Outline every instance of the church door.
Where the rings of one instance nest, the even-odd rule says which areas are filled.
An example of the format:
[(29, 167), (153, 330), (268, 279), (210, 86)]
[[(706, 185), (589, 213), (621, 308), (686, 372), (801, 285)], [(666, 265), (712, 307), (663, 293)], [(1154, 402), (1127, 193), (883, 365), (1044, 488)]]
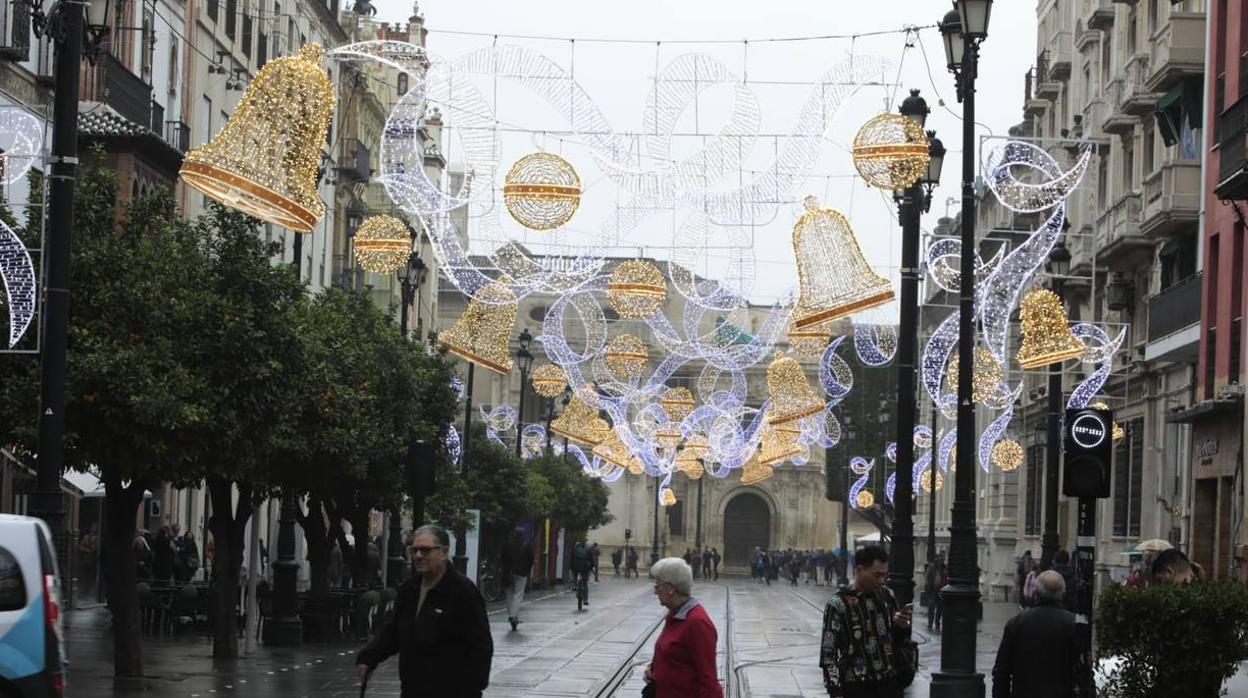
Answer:
[(747, 491), (734, 496), (728, 503), (724, 515), (724, 562), (726, 566), (747, 567), (752, 563), (753, 550), (757, 546), (766, 550), (770, 543), (770, 513), (767, 504), (761, 496)]

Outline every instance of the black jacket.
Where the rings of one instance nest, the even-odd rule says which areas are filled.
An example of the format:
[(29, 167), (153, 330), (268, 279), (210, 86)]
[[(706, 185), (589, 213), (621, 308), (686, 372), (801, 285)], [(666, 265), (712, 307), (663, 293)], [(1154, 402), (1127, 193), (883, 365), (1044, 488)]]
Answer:
[(534, 550), (530, 543), (512, 540), (505, 545), (502, 552), (502, 564), (504, 571), (516, 576), (527, 577), (531, 574), (534, 558)]
[(374, 640), (357, 655), (356, 663), (373, 667), (394, 654), (398, 654), (402, 698), (474, 698), (480, 696), (488, 684), (493, 650), (492, 638), (483, 598), (474, 583), (453, 568), (449, 567), (441, 581), (429, 591), (417, 617), (420, 577), (413, 577), (400, 587), (394, 617)]
[(1077, 604), (1077, 590), (1075, 576), (1075, 569), (1070, 564), (1053, 564), (1051, 570), (1060, 573), (1064, 580), (1066, 590), (1062, 605), (1068, 611), (1074, 612)]
[(1041, 605), (1025, 611), (1008, 621), (1004, 629), (993, 670), (993, 698), (1067, 698), (1074, 695), (1074, 672), (1076, 660), (1075, 637), (1075, 615), (1052, 602), (1041, 601)]

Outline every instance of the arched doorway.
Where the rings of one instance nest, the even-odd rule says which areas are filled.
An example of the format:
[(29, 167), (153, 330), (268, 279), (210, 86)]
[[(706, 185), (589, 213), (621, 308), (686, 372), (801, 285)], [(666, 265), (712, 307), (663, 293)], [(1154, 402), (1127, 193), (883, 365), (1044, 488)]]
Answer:
[(743, 492), (733, 497), (728, 503), (724, 512), (724, 549), (723, 553), (725, 565), (748, 567), (752, 562), (752, 554), (755, 547), (768, 548), (770, 543), (770, 510), (765, 500), (757, 494), (749, 492)]

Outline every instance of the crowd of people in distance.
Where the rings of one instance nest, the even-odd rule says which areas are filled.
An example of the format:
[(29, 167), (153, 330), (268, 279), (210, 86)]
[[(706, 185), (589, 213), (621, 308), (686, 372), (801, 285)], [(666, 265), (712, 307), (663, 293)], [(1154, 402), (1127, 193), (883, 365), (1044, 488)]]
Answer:
[[(750, 572), (753, 582), (769, 584), (782, 578), (790, 584), (794, 586), (804, 583), (819, 586), (835, 584), (839, 562), (839, 550), (801, 550), (789, 549), (768, 551), (755, 546), (751, 558)], [(851, 553), (850, 558), (852, 564), (853, 557)]]

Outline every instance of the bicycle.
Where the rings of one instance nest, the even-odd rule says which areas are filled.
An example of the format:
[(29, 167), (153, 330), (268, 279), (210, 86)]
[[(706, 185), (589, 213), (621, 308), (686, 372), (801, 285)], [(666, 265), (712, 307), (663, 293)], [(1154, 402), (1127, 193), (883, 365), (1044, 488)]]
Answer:
[(578, 611), (582, 611), (584, 607), (588, 605), (588, 572), (575, 573), (575, 577)]
[(500, 580), (491, 563), (482, 562), (478, 582), (478, 588), (487, 603), (502, 601), (504, 594)]

